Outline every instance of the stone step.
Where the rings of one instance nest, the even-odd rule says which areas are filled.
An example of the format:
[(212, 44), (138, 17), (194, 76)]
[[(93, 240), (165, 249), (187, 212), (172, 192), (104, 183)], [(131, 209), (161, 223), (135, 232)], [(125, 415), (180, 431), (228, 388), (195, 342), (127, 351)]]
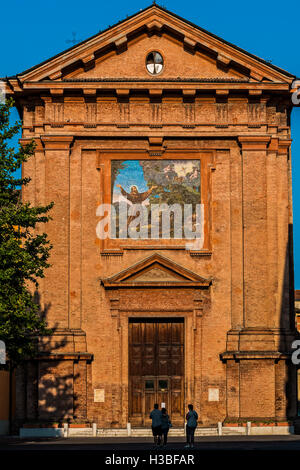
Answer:
[(195, 432), (195, 436), (217, 436), (218, 434), (218, 429), (216, 428), (197, 428)]
[(97, 436), (102, 437), (123, 437), (128, 436), (128, 432), (127, 429), (97, 429)]
[[(152, 435), (152, 431), (151, 429), (143, 428), (133, 428), (131, 431), (131, 436), (134, 437), (151, 437)], [(195, 436), (217, 436), (218, 434), (217, 428), (197, 428), (195, 434)], [(171, 428), (169, 431), (169, 437), (184, 437), (185, 435), (185, 429), (183, 428)]]
[[(127, 429), (97, 429), (97, 436), (108, 437), (127, 437), (128, 433)], [(131, 428), (131, 437), (152, 437), (152, 432), (151, 428)], [(217, 428), (197, 428), (194, 436), (218, 436)], [(169, 431), (169, 437), (185, 437), (185, 428), (171, 428)]]
[(69, 433), (69, 437), (80, 436), (84, 436), (88, 437), (92, 436), (92, 428), (69, 428), (68, 433)]
[[(64, 429), (60, 428), (20, 428), (20, 437), (64, 437)], [(270, 426), (258, 427), (252, 426), (250, 432), (251, 435), (268, 435), (272, 434), (279, 435), (286, 435), (293, 434), (294, 430), (293, 426)], [(128, 437), (128, 432), (127, 428), (119, 429), (103, 429), (99, 428), (97, 431), (97, 437)], [(67, 429), (69, 437), (93, 437), (93, 428), (71, 428)], [(240, 427), (222, 427), (222, 435), (225, 436), (246, 435), (246, 427), (238, 426)], [(208, 436), (218, 436), (218, 429), (215, 427), (198, 427), (195, 432), (195, 437)], [(132, 428), (131, 433), (131, 437), (149, 438), (152, 437), (152, 432), (151, 428)], [(185, 437), (185, 428), (171, 428), (169, 432), (169, 437)]]
[(241, 430), (230, 430), (230, 429), (228, 430), (223, 428), (222, 431), (222, 435), (246, 435), (246, 428), (244, 428)]

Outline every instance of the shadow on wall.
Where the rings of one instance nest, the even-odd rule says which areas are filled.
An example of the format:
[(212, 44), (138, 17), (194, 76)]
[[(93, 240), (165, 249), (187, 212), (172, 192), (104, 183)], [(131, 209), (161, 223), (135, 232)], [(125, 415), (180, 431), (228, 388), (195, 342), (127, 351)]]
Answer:
[[(78, 378), (79, 374), (74, 374), (74, 360), (68, 360), (68, 355), (64, 352), (72, 350), (68, 347), (70, 340), (58, 326), (56, 323), (51, 329), (53, 333), (51, 336), (43, 337), (39, 340), (37, 356), (34, 360), (25, 361), (23, 365), (17, 368), (16, 373), (16, 385), (17, 389), (16, 400), (16, 412), (12, 430), (15, 433), (25, 422), (27, 427), (37, 427), (42, 426), (47, 423), (55, 423), (60, 424), (76, 417), (77, 401), (74, 392), (74, 381)], [(44, 309), (40, 309), (40, 314), (43, 319), (47, 321), (47, 315), (51, 305), (49, 302)], [(36, 301), (40, 306), (40, 296), (38, 292), (35, 292), (35, 297)]]

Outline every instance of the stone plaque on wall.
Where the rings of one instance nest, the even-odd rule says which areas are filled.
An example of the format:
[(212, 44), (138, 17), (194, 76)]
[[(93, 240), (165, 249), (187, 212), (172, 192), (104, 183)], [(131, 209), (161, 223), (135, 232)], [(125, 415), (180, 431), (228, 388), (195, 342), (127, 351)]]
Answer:
[(219, 401), (219, 389), (217, 388), (209, 388), (208, 391), (208, 401)]
[(103, 389), (94, 389), (94, 402), (103, 403), (105, 400), (105, 390)]

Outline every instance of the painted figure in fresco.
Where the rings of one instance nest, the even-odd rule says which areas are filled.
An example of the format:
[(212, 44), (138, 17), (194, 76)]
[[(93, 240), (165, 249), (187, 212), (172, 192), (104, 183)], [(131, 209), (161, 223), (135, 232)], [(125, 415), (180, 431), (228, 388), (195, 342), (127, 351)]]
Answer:
[[(140, 193), (139, 194), (138, 189), (135, 185), (131, 186), (131, 190), (129, 194), (124, 190), (120, 184), (115, 185), (120, 188), (121, 194), (129, 201), (133, 204), (140, 204), (147, 199), (153, 190), (157, 188), (157, 186), (153, 186), (148, 190), (146, 192)], [(131, 222), (137, 217), (138, 217), (139, 213), (136, 214), (138, 215), (129, 215), (127, 219), (127, 228)]]
[(122, 188), (120, 184), (115, 185), (120, 188), (121, 192), (121, 194), (125, 197), (133, 204), (140, 204), (149, 197), (149, 196), (153, 190), (157, 188), (157, 186), (152, 186), (148, 191), (141, 193), (138, 192), (138, 188), (135, 186), (131, 186), (131, 191), (132, 192), (128, 193)]

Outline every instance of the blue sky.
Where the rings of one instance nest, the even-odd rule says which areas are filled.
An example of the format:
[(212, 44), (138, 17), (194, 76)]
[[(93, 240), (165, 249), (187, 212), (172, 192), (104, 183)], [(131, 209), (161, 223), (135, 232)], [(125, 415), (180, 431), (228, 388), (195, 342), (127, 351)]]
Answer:
[(115, 186), (119, 183), (125, 191), (130, 192), (132, 184), (133, 185), (137, 186), (138, 191), (141, 192), (147, 191), (149, 189), (145, 180), (144, 176), (143, 169), (138, 160), (127, 160), (125, 163), (126, 167), (120, 171), (116, 179), (114, 187), (114, 194), (119, 195), (121, 190)]
[[(11, 0), (1, 4), (1, 28), (0, 32), (1, 44), (0, 77), (12, 75), (31, 67), (71, 46), (67, 41), (72, 40), (74, 32), (78, 40), (83, 40), (149, 5), (151, 1), (120, 1), (108, 2), (92, 0), (54, 0), (47, 2), (40, 0)], [(252, 0), (252, 2), (215, 0), (211, 2), (202, 2), (198, 0), (162, 0), (159, 4), (215, 34), (251, 52), (300, 77), (299, 26), (296, 4), (284, 3), (275, 0)], [(292, 111), (292, 139), (294, 236), (295, 288), (300, 289), (300, 108)]]

